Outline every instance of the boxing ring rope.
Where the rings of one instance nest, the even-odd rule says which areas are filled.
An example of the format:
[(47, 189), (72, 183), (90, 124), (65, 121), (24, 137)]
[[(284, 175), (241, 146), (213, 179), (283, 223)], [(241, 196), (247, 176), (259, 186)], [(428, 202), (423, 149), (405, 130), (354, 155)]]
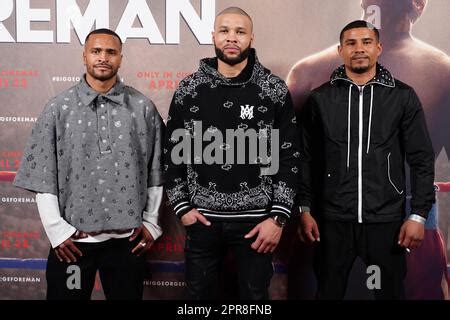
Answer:
[[(15, 179), (16, 172), (12, 171), (0, 171), (0, 182), (11, 182)], [(437, 192), (441, 192), (446, 193), (450, 192), (450, 182), (435, 182), (435, 187)]]

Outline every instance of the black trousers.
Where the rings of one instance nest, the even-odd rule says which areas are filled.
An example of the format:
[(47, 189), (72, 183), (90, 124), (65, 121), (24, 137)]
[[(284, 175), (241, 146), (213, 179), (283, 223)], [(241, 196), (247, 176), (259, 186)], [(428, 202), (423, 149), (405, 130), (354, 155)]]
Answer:
[(219, 299), (219, 295), (217, 291), (221, 266), (228, 248), (233, 252), (236, 263), (237, 275), (239, 286), (239, 298), (247, 300), (261, 300), (269, 298), (268, 290), (273, 273), (272, 257), (270, 253), (259, 253), (250, 247), (257, 236), (245, 240), (244, 236), (257, 224), (244, 222), (212, 222), (210, 226), (206, 226), (199, 222), (186, 227), (186, 239), (185, 246), (186, 268), (185, 272), (186, 282), (186, 299), (197, 300)]
[[(359, 256), (367, 266), (374, 266), (379, 267), (381, 288), (373, 288), (375, 299), (380, 300), (393, 300), (404, 299), (404, 286), (403, 282), (406, 274), (406, 268), (405, 249), (397, 245), (398, 237), (402, 222), (361, 224), (354, 222), (322, 221), (319, 226), (320, 236), (320, 242), (316, 248), (314, 266), (318, 284), (317, 299), (340, 300), (344, 298), (350, 271), (356, 258)], [(361, 280), (366, 282), (371, 275), (376, 274), (370, 269), (366, 279)]]
[[(106, 300), (141, 300), (143, 293), (143, 284), (145, 268), (145, 260), (144, 256), (138, 257), (130, 251), (138, 243), (137, 239), (130, 242), (128, 237), (123, 239), (111, 239), (104, 242), (96, 243), (75, 243), (82, 253), (82, 257), (77, 259), (75, 263), (60, 262), (56, 256), (53, 249), (51, 249), (48, 258), (46, 273), (47, 285), (47, 300), (89, 300), (91, 296), (92, 291), (95, 281), (95, 276), (98, 269)], [(76, 285), (78, 281), (73, 277), (79, 277), (79, 289)]]

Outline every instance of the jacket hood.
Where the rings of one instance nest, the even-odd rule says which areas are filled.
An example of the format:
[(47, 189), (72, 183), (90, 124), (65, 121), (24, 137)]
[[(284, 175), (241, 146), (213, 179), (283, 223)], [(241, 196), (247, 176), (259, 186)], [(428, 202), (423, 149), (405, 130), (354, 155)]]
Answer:
[[(256, 50), (254, 48), (250, 48), (247, 67), (251, 68), (253, 70), (249, 70), (250, 76), (246, 78), (236, 81), (231, 80), (237, 78), (227, 78), (218, 72), (217, 67), (218, 63), (217, 61), (217, 57), (209, 58), (205, 58), (200, 60), (199, 71), (200, 72), (205, 74), (212, 79), (212, 80), (216, 85), (237, 86), (241, 86), (249, 82), (254, 82), (255, 79), (264, 72), (264, 67), (260, 63), (256, 54)], [(245, 68), (244, 70), (241, 72), (245, 72)]]
[[(384, 67), (381, 64), (377, 63), (376, 70), (376, 74), (374, 78), (370, 80), (367, 84), (376, 84), (383, 85), (389, 87), (395, 87), (395, 80), (391, 73)], [(354, 83), (346, 74), (344, 65), (339, 66), (332, 74), (330, 79), (331, 85), (338, 81), (345, 81), (349, 82)]]

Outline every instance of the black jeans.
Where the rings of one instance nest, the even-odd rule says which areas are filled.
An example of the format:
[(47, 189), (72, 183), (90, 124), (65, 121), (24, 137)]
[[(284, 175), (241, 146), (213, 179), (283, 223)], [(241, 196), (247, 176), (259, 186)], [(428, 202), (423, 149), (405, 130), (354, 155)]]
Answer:
[(259, 253), (250, 247), (257, 236), (245, 240), (244, 236), (258, 223), (234, 222), (213, 222), (208, 227), (199, 222), (186, 227), (185, 255), (186, 259), (186, 299), (217, 299), (217, 285), (219, 281), (219, 271), (228, 247), (233, 251), (237, 267), (240, 299), (251, 300), (269, 299), (268, 290), (273, 273), (272, 257), (270, 253)]
[[(89, 300), (91, 295), (95, 280), (95, 276), (98, 269), (106, 300), (141, 300), (143, 293), (143, 285), (145, 266), (145, 260), (144, 256), (138, 257), (130, 251), (138, 242), (138, 238), (131, 242), (128, 237), (121, 239), (112, 239), (98, 243), (75, 243), (83, 255), (81, 258), (77, 257), (77, 262), (74, 263), (60, 262), (57, 257), (53, 249), (50, 249), (47, 265), (46, 273), (47, 285), (47, 300)], [(76, 268), (70, 266), (77, 266), (79, 271), (80, 281), (81, 285), (79, 289), (72, 285), (76, 282), (73, 277), (77, 277)]]
[[(319, 225), (320, 237), (320, 242), (316, 248), (314, 265), (318, 283), (317, 299), (340, 300), (344, 298), (350, 271), (357, 256), (361, 258), (367, 266), (374, 265), (379, 267), (380, 280), (381, 285), (379, 289), (374, 288), (374, 295), (376, 300), (393, 300), (404, 299), (404, 286), (403, 282), (406, 274), (406, 268), (405, 249), (397, 245), (398, 237), (402, 222), (362, 224), (354, 222), (324, 221)], [(365, 282), (374, 272), (370, 269)]]

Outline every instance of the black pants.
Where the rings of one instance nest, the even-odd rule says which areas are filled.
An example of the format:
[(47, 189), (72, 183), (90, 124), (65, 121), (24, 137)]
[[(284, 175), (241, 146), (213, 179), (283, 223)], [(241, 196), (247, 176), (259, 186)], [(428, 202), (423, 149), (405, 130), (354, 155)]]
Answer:
[[(340, 300), (344, 298), (350, 271), (356, 258), (359, 256), (367, 266), (373, 265), (379, 267), (381, 279), (381, 288), (374, 290), (375, 299), (380, 300), (387, 299), (391, 300), (404, 299), (404, 286), (403, 281), (406, 274), (405, 249), (397, 245), (399, 232), (402, 222), (362, 224), (351, 222), (324, 221), (319, 225), (320, 237), (320, 242), (316, 248), (314, 266), (318, 282), (317, 299)], [(366, 281), (374, 272), (369, 270)]]
[[(75, 243), (82, 253), (82, 257), (77, 259), (75, 263), (60, 262), (56, 256), (53, 249), (50, 249), (47, 265), (46, 273), (47, 285), (47, 300), (89, 300), (91, 296), (92, 291), (95, 281), (95, 276), (98, 269), (106, 299), (137, 300), (142, 299), (145, 262), (144, 256), (138, 257), (130, 251), (137, 244), (138, 240), (130, 242), (128, 237), (123, 239), (113, 239), (98, 243)], [(77, 281), (73, 279), (79, 275), (80, 277), (80, 288), (74, 287)]]
[(243, 238), (257, 223), (231, 222), (212, 222), (211, 226), (206, 226), (199, 222), (186, 227), (187, 236), (185, 245), (186, 267), (186, 299), (218, 299), (217, 290), (221, 265), (226, 254), (226, 250), (230, 248), (233, 252), (237, 267), (239, 287), (239, 298), (247, 300), (261, 300), (269, 298), (268, 290), (273, 273), (272, 254), (259, 253), (250, 247), (256, 238), (247, 239)]

